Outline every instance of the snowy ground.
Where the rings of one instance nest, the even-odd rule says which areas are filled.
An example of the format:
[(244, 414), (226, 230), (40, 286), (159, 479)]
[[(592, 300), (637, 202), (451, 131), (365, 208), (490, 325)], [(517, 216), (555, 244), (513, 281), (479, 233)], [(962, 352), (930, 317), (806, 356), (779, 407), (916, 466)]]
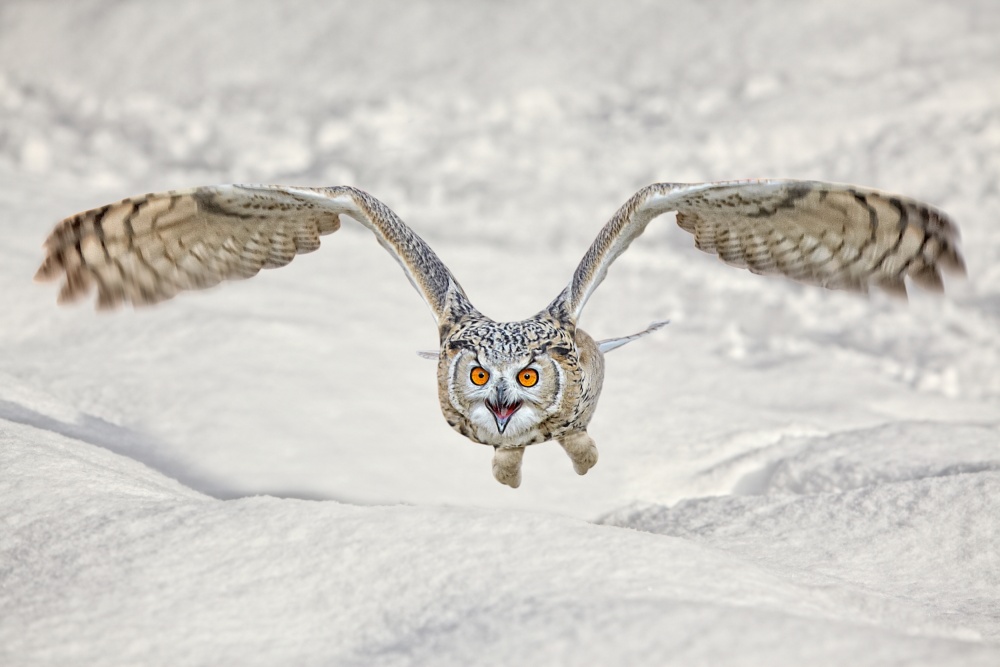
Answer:
[[(285, 665), (650, 664), (999, 664), (1000, 652), (1000, 228), (1000, 7), (994, 2), (635, 2), (624, 12), (610, 3), (290, 2), (36, 2), (9, 0), (0, 6), (0, 534), (0, 664)], [(667, 329), (610, 355), (602, 404), (591, 427), (603, 458), (587, 477), (577, 477), (555, 444), (529, 450), (521, 489), (502, 488), (490, 475), (490, 451), (452, 433), (438, 411), (433, 365), (412, 353), (435, 347), (435, 329), (421, 301), (368, 233), (351, 224), (287, 268), (145, 311), (108, 315), (55, 306), (55, 289), (30, 283), (48, 229), (67, 214), (139, 192), (215, 182), (351, 183), (382, 198), (433, 245), (483, 311), (500, 320), (534, 313), (561, 289), (598, 228), (633, 191), (649, 183), (776, 175), (853, 182), (914, 195), (948, 210), (960, 223), (970, 278), (951, 282), (944, 298), (915, 293), (908, 303), (831, 293), (737, 272), (698, 252), (668, 220), (660, 221), (620, 260), (589, 306), (582, 325), (597, 338), (621, 335), (669, 317)]]

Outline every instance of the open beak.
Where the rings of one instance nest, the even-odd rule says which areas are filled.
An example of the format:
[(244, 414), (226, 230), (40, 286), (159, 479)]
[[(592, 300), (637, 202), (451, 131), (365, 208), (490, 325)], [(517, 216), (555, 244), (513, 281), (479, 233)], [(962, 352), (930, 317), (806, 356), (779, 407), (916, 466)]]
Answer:
[(494, 416), (499, 433), (503, 433), (509, 421), (512, 417), (522, 405), (522, 402), (516, 401), (510, 403), (504, 402), (494, 403), (488, 399), (485, 403), (487, 408), (491, 411)]

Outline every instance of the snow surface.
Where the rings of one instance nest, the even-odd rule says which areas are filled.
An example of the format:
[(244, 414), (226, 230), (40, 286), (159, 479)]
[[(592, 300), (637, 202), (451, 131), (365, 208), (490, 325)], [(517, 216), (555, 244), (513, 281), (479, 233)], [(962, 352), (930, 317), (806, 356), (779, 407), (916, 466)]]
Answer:
[[(857, 2), (576, 2), (150, 2), (6, 0), (0, 7), (0, 434), (0, 665), (50, 665), (889, 664), (1000, 665), (1000, 225), (1000, 6), (991, 0)], [(484, 313), (515, 320), (539, 310), (561, 289), (601, 224), (639, 187), (655, 181), (716, 180), (769, 175), (853, 182), (918, 196), (952, 213), (962, 229), (969, 278), (949, 281), (946, 297), (914, 293), (908, 303), (832, 293), (734, 271), (697, 251), (668, 219), (652, 227), (617, 264), (589, 305), (582, 325), (597, 338), (625, 335), (663, 318), (669, 327), (609, 355), (604, 396), (591, 428), (602, 461), (581, 479), (555, 444), (529, 449), (520, 490), (492, 481), (489, 450), (460, 438), (439, 417), (433, 365), (412, 353), (435, 347), (433, 322), (397, 267), (359, 225), (350, 225), (286, 268), (147, 310), (109, 315), (55, 306), (55, 289), (30, 282), (49, 228), (69, 213), (144, 191), (220, 182), (358, 185), (384, 200), (434, 246)]]

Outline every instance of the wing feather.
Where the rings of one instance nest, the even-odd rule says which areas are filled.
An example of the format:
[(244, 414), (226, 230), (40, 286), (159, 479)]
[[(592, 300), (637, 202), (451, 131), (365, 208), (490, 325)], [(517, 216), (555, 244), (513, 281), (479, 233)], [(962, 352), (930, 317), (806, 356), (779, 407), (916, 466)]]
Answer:
[(317, 188), (227, 185), (147, 194), (77, 214), (60, 222), (45, 242), (46, 256), (35, 277), (39, 280), (63, 279), (59, 302), (79, 300), (97, 286), (97, 308), (113, 308), (125, 303), (136, 305), (155, 303), (172, 297), (181, 291), (211, 287), (225, 280), (250, 278), (263, 269), (287, 265), (296, 255), (314, 251), (320, 247), (320, 237), (340, 229), (340, 216), (346, 214), (367, 226), (401, 266), (408, 278), (430, 307), (439, 325), (447, 318), (473, 310), (459, 284), (430, 247), (378, 199), (351, 187)]
[(654, 184), (637, 192), (603, 228), (574, 273), (572, 281), (549, 308), (576, 321), (594, 289), (602, 282), (610, 265), (643, 232), (652, 218), (675, 211), (678, 226), (692, 234), (697, 248), (718, 255), (725, 263), (761, 274), (775, 274), (829, 288), (867, 292), (871, 285), (905, 297), (905, 278), (926, 289), (941, 290), (941, 270), (964, 272), (964, 264), (958, 248), (959, 231), (945, 213), (918, 201), (865, 188), (812, 181), (778, 180), (756, 180), (693, 184)]

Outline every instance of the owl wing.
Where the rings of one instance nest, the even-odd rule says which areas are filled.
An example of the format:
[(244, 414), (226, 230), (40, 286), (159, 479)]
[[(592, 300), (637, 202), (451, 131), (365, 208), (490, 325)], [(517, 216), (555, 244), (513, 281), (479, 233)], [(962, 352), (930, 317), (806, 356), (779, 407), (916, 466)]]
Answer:
[(637, 192), (602, 229), (577, 268), (569, 285), (549, 307), (575, 320), (611, 265), (643, 231), (653, 218), (676, 210), (677, 225), (695, 236), (695, 245), (701, 250), (717, 254), (726, 263), (760, 274), (780, 274), (805, 283), (831, 288), (867, 292), (871, 285), (905, 296), (904, 277), (927, 289), (941, 290), (941, 269), (964, 272), (964, 264), (958, 249), (958, 230), (946, 214), (918, 201), (859, 187), (810, 181), (780, 180), (752, 180), (694, 184), (653, 184)]
[(64, 277), (59, 302), (81, 299), (96, 284), (98, 309), (108, 309), (127, 303), (138, 305), (164, 301), (182, 290), (206, 288), (227, 279), (247, 279), (263, 269), (284, 266), (298, 254), (314, 251), (320, 246), (320, 236), (339, 230), (341, 213), (355, 219), (372, 231), (381, 245), (395, 258), (440, 323), (455, 312), (473, 309), (458, 282), (429, 246), (379, 200), (352, 187), (308, 188), (261, 185), (222, 185), (144, 195), (77, 214), (60, 222), (45, 242), (46, 256), (35, 277), (40, 281)]

